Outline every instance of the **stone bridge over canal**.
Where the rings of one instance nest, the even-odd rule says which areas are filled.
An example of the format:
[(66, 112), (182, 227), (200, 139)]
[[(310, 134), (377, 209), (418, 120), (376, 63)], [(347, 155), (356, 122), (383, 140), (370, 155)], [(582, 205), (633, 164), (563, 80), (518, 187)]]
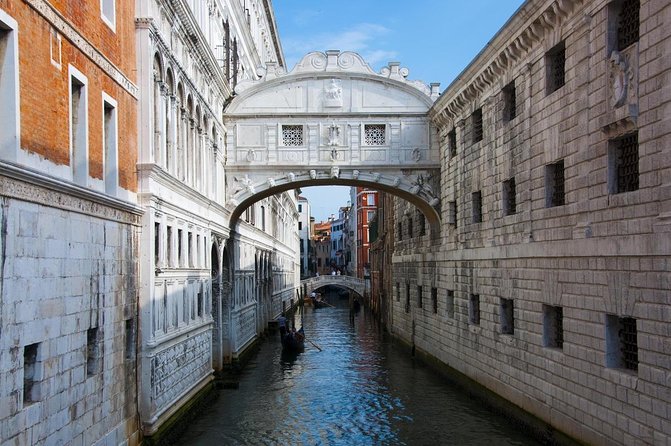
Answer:
[(304, 291), (306, 296), (308, 296), (314, 291), (326, 286), (336, 286), (350, 290), (356, 293), (363, 298), (365, 291), (365, 281), (356, 277), (340, 275), (324, 275), (302, 280), (301, 283), (301, 287)]
[(306, 186), (329, 185), (361, 186), (385, 191), (410, 201), (424, 213), (434, 236), (439, 233), (440, 207), (440, 159), (437, 130), (428, 117), (428, 111), (437, 97), (439, 84), (426, 85), (422, 82), (407, 80), (408, 70), (393, 62), (376, 74), (357, 53), (334, 51), (308, 53), (290, 73), (270, 63), (260, 81), (244, 81), (237, 86), (235, 96), (225, 110), (227, 161), (226, 173), (227, 203), (233, 225), (245, 209), (258, 200), (281, 192)]

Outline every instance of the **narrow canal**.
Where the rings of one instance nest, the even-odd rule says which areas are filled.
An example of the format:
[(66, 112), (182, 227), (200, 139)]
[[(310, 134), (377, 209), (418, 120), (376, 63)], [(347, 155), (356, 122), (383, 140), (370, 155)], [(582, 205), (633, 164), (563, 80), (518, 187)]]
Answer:
[[(539, 443), (502, 417), (487, 410), (428, 368), (412, 359), (408, 353), (382, 335), (373, 319), (363, 310), (351, 321), (347, 301), (332, 295), (328, 301), (336, 307), (313, 309), (307, 306), (302, 318), (307, 338), (320, 347), (322, 352), (307, 341), (305, 352), (295, 355), (282, 354), (278, 335), (268, 339), (242, 373), (238, 389), (223, 390), (210, 409), (193, 422), (178, 443), (186, 445), (500, 445), (534, 445)], [(296, 323), (300, 326), (301, 315), (296, 315)]]

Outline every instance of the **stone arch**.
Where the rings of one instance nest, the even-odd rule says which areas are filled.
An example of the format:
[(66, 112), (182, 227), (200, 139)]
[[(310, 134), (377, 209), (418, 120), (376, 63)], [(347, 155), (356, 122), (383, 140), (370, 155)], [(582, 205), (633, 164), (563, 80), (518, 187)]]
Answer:
[(424, 180), (419, 180), (415, 177), (405, 178), (399, 171), (399, 176), (369, 172), (363, 173), (352, 169), (339, 172), (336, 178), (329, 172), (290, 173), (276, 178), (267, 178), (266, 181), (255, 183), (248, 177), (241, 179), (236, 178), (241, 187), (228, 201), (227, 206), (231, 212), (230, 223), (232, 227), (237, 223), (242, 213), (249, 207), (262, 199), (276, 194), (294, 189), (311, 186), (330, 185), (360, 186), (383, 191), (404, 199), (416, 206), (425, 216), (432, 237), (438, 237), (440, 230), (440, 215), (439, 200), (434, 194), (434, 188)]

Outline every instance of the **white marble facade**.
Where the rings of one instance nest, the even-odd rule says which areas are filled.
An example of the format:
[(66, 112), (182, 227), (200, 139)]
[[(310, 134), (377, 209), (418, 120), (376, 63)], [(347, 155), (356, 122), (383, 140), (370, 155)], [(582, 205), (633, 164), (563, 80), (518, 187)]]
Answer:
[(140, 93), (139, 110), (139, 203), (144, 210), (139, 250), (142, 287), (139, 299), (140, 323), (139, 371), (140, 417), (144, 435), (151, 435), (186, 402), (212, 381), (214, 371), (232, 365), (284, 307), (291, 307), (298, 281), (298, 244), (292, 235), (297, 219), (296, 196), (291, 192), (257, 201), (232, 224), (230, 210), (225, 208), (227, 156), (225, 139), (229, 130), (222, 120), (222, 110), (240, 81), (256, 79), (256, 68), (270, 61), (283, 64), (277, 41), (274, 19), (266, 15), (263, 1), (220, 1), (157, 0), (137, 3), (137, 44)]

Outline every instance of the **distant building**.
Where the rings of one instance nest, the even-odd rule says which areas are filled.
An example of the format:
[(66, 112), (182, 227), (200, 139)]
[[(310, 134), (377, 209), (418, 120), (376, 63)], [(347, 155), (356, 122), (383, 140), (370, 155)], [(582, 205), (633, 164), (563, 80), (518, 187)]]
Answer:
[(369, 234), (369, 222), (374, 218), (377, 208), (377, 191), (371, 190), (367, 188), (357, 187), (356, 198), (356, 215), (356, 240), (357, 244), (356, 265), (357, 277), (363, 278), (365, 272), (369, 265), (369, 251), (370, 247)]
[(332, 270), (331, 263), (331, 230), (332, 218), (329, 218), (327, 221), (314, 224), (314, 233), (313, 238), (315, 251), (316, 267), (316, 271), (321, 275), (330, 274)]
[(298, 211), (299, 215), (298, 224), (298, 231), (300, 242), (300, 271), (301, 277), (308, 277), (310, 268), (310, 250), (311, 228), (311, 211), (310, 204), (307, 198), (299, 195), (298, 202)]

